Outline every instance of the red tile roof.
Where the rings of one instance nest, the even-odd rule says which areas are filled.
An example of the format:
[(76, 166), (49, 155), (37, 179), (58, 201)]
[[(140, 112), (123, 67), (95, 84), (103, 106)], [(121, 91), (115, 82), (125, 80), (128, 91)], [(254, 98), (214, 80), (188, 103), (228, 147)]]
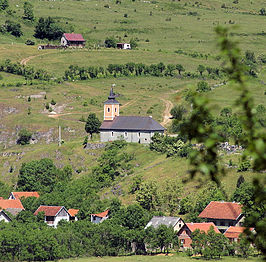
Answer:
[(63, 37), (64, 36), (68, 41), (85, 41), (82, 35), (81, 34), (69, 33), (64, 33)]
[(221, 219), (225, 219), (236, 220), (242, 212), (241, 206), (239, 203), (229, 202), (225, 202), (211, 201), (207, 206), (199, 215), (200, 218), (204, 218)]
[(186, 223), (187, 227), (189, 228), (191, 232), (193, 232), (197, 229), (201, 230), (199, 231), (204, 231), (206, 234), (210, 228), (211, 228), (211, 226), (213, 227), (215, 232), (217, 233), (221, 233), (220, 232), (213, 222), (208, 222), (210, 223)]
[(75, 217), (79, 211), (79, 209), (69, 209), (68, 212), (70, 215), (70, 216)]
[(20, 200), (18, 199), (13, 200), (12, 198), (12, 200), (8, 199), (0, 199), (0, 209), (14, 208), (23, 209), (24, 209), (24, 208)]
[(30, 197), (34, 197), (39, 198), (39, 196), (38, 192), (11, 192), (11, 193), (14, 197), (16, 200), (17, 198), (20, 199), (22, 197), (26, 197), (24, 198)]
[(36, 215), (40, 212), (44, 212), (45, 214), (45, 216), (56, 216), (59, 211), (63, 208), (65, 207), (62, 206), (40, 206), (34, 213), (34, 215)]
[[(225, 237), (230, 238), (239, 238), (239, 235), (244, 232), (244, 230), (247, 228), (243, 227), (230, 226), (225, 232), (225, 234), (224, 232)], [(251, 231), (255, 230), (253, 229), (255, 228), (250, 228)]]
[(105, 217), (108, 215), (109, 211), (108, 208), (107, 210), (101, 213), (95, 214), (91, 214), (91, 215), (104, 218)]

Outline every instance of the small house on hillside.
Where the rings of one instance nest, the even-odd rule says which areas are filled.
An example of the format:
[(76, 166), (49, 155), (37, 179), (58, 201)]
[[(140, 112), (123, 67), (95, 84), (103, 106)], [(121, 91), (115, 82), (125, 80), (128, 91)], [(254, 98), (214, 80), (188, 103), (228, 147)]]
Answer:
[(39, 196), (38, 192), (11, 192), (9, 198), (10, 199), (21, 199), (23, 197), (25, 198), (30, 197), (34, 197), (39, 198)]
[(120, 49), (131, 49), (131, 45), (127, 43), (117, 43), (117, 48)]
[(79, 210), (80, 209), (69, 209), (68, 212), (70, 215), (70, 221), (77, 221), (78, 219), (76, 215), (78, 214)]
[(0, 223), (2, 221), (7, 222), (11, 222), (11, 219), (5, 211), (0, 209)]
[(242, 209), (241, 204), (233, 202), (215, 201), (211, 201), (206, 207), (199, 215), (200, 218), (203, 218), (207, 220), (207, 222), (212, 222), (217, 226), (219, 230), (223, 233), (231, 226), (242, 226), (244, 218), (243, 214), (242, 213)]
[(191, 247), (192, 239), (192, 233), (197, 229), (205, 233), (207, 233), (213, 226), (213, 228), (216, 233), (220, 233), (220, 232), (216, 226), (212, 222), (210, 223), (185, 223), (185, 224), (180, 230), (177, 234), (180, 241), (180, 247), (186, 249)]
[[(239, 242), (240, 239), (239, 238), (242, 233), (243, 233), (246, 228), (245, 227), (241, 227), (231, 226), (225, 231), (224, 236), (228, 238), (230, 242)], [(254, 232), (254, 228), (250, 228), (250, 231), (253, 232)]]
[(0, 209), (3, 210), (7, 211), (13, 215), (14, 216), (15, 216), (24, 209), (24, 208), (20, 200), (18, 199), (6, 199), (0, 198)]
[(69, 33), (64, 33), (61, 39), (61, 46), (68, 47), (68, 46), (79, 47), (84, 47), (85, 45), (85, 41), (82, 35), (81, 34)]
[(174, 229), (174, 231), (179, 232), (179, 230), (183, 227), (185, 223), (184, 222), (180, 217), (162, 216), (153, 216), (151, 220), (149, 221), (145, 227), (145, 229), (151, 226), (155, 228), (157, 228), (161, 225), (166, 225), (167, 227), (172, 226)]
[(64, 206), (43, 206), (41, 205), (34, 213), (34, 215), (38, 215), (39, 212), (44, 212), (45, 218), (44, 222), (48, 225), (56, 228), (60, 220), (70, 221), (70, 215), (67, 210)]
[(109, 212), (108, 208), (107, 210), (101, 213), (95, 214), (91, 214), (91, 222), (94, 223), (100, 223), (107, 219), (108, 219)]

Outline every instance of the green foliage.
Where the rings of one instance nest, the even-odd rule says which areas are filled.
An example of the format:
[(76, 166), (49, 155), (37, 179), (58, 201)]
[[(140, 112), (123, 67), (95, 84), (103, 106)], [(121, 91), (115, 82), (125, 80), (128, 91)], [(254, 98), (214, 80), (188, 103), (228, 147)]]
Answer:
[(237, 169), (237, 172), (244, 172), (249, 170), (251, 166), (251, 164), (249, 160), (243, 160), (245, 161), (241, 161)]
[(5, 10), (9, 7), (9, 3), (8, 0), (0, 0), (0, 12), (1, 10)]
[(206, 92), (211, 91), (211, 89), (207, 82), (203, 81), (201, 81), (197, 83), (197, 87), (196, 91), (199, 92)]
[(187, 111), (183, 105), (177, 105), (179, 106), (174, 106), (171, 110), (170, 112), (173, 118), (179, 120), (177, 121), (181, 121), (183, 118)]
[(52, 191), (57, 179), (58, 173), (58, 171), (53, 162), (51, 159), (42, 159), (40, 160), (34, 160), (30, 162), (26, 163), (23, 163), (19, 171), (18, 182), (18, 187), (23, 191), (31, 191), (50, 192)]
[(154, 210), (152, 211), (159, 209), (157, 208), (161, 206), (161, 197), (159, 193), (157, 185), (153, 182), (152, 181), (150, 182), (146, 182), (141, 184), (140, 189), (137, 191), (136, 196), (136, 201), (145, 209), (149, 211)]
[(138, 45), (137, 40), (136, 38), (132, 38), (131, 40), (130, 38), (130, 43), (131, 49), (136, 49)]
[(206, 69), (204, 65), (199, 65), (197, 69), (201, 76), (203, 75), (203, 73)]
[(99, 131), (99, 129), (101, 125), (101, 123), (97, 117), (95, 113), (90, 113), (87, 119), (85, 126), (85, 131), (88, 133), (90, 133), (92, 139), (93, 132), (94, 133), (98, 133)]
[(138, 175), (134, 177), (132, 182), (129, 188), (129, 193), (133, 194), (137, 191), (140, 190), (141, 184), (143, 183), (143, 179), (141, 175)]
[(223, 251), (227, 245), (228, 241), (224, 235), (220, 233), (216, 233), (213, 228), (212, 226), (208, 231), (207, 234), (204, 232), (200, 232), (199, 230), (195, 230), (192, 234), (192, 242), (191, 246), (193, 249), (193, 253), (196, 255), (200, 254), (201, 255), (208, 259), (220, 258)]
[(189, 154), (191, 150), (191, 146), (190, 144), (186, 144), (178, 137), (171, 137), (162, 135), (158, 133), (155, 133), (151, 140), (153, 141), (150, 144), (150, 150), (157, 151), (157, 152), (166, 153), (167, 157), (176, 156), (183, 157), (187, 157)]
[(86, 147), (88, 143), (88, 136), (85, 136), (84, 140), (82, 144), (85, 148)]
[(259, 14), (263, 16), (266, 16), (266, 12), (265, 8), (261, 8), (259, 11)]
[(29, 2), (24, 2), (23, 9), (24, 7), (24, 14), (23, 18), (31, 21), (35, 21), (34, 20), (33, 5)]
[(33, 40), (27, 39), (25, 42), (26, 45), (35, 45), (35, 42)]
[(13, 36), (18, 37), (22, 36), (23, 34), (21, 29), (21, 25), (18, 23), (14, 22), (10, 20), (6, 20), (4, 25), (3, 26), (3, 27), (6, 31), (7, 32), (11, 33)]
[(52, 104), (50, 105), (56, 105), (56, 102), (53, 98), (50, 103)]
[(32, 136), (32, 133), (26, 129), (21, 129), (19, 132), (18, 137), (17, 144), (24, 145), (29, 144), (30, 141)]
[(53, 18), (50, 17), (46, 18), (40, 17), (42, 18), (39, 18), (38, 22), (35, 28), (35, 32), (34, 36), (37, 38), (41, 39), (56, 40), (60, 38), (63, 34), (64, 33), (62, 27), (58, 24), (56, 22)]
[(185, 70), (183, 66), (184, 65), (178, 64), (177, 63), (176, 68), (178, 71), (178, 72), (180, 76), (182, 71), (183, 73)]
[(105, 42), (105, 47), (110, 48), (116, 48), (117, 41), (116, 40), (114, 37), (108, 37), (106, 38), (104, 44)]
[(8, 198), (9, 194), (10, 194), (11, 188), (4, 183), (0, 181), (0, 196), (4, 198)]

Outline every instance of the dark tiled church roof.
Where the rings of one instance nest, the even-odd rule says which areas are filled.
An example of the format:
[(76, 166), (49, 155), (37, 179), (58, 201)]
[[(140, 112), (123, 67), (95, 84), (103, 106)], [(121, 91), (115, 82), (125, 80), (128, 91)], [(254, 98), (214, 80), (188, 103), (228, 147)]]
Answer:
[(156, 121), (150, 117), (136, 116), (117, 116), (112, 120), (114, 121), (104, 121), (99, 129), (103, 131), (106, 130), (118, 130), (123, 131), (121, 130), (134, 131), (152, 131), (154, 132), (159, 131), (163, 131), (165, 130), (163, 126), (162, 126)]

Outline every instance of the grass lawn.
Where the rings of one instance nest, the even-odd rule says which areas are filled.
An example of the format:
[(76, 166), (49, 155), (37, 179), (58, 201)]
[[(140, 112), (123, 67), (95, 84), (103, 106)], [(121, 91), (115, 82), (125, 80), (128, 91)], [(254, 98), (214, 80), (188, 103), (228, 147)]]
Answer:
[[(115, 257), (102, 257), (104, 258), (97, 257), (81, 258), (73, 259), (75, 258), (70, 259), (60, 260), (62, 262), (68, 262), (72, 261), (79, 262), (109, 262), (132, 262), (130, 261), (147, 262), (151, 261), (154, 262), (165, 262), (163, 261), (170, 262), (197, 262), (205, 261), (207, 260), (196, 258), (191, 258), (183, 256), (178, 255), (168, 256), (162, 255), (158, 254), (160, 255), (150, 256), (137, 256)], [(221, 259), (217, 261), (226, 262), (243, 262), (262, 261), (261, 259), (257, 258), (247, 258), (249, 259), (240, 258), (224, 257)], [(216, 261), (218, 260), (213, 260)]]

